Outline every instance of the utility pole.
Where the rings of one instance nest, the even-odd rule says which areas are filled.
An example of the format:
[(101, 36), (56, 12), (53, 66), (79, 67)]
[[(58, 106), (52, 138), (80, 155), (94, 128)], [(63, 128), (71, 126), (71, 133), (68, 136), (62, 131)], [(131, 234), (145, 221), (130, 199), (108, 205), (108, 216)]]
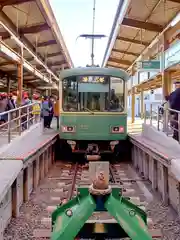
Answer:
[[(95, 26), (95, 14), (96, 0), (94, 0), (93, 9), (93, 21), (92, 32), (92, 36), (94, 36)], [(92, 37), (92, 51), (91, 56), (92, 62), (92, 66), (94, 66), (94, 37)]]
[(87, 38), (92, 40), (91, 51), (91, 62), (92, 66), (95, 66), (94, 61), (94, 51), (95, 39), (99, 39), (104, 38), (107, 36), (103, 34), (94, 34), (95, 30), (95, 18), (96, 4), (96, 0), (93, 0), (93, 21), (92, 30), (92, 34), (83, 34), (77, 37), (78, 40), (79, 37), (83, 38), (87, 39)]

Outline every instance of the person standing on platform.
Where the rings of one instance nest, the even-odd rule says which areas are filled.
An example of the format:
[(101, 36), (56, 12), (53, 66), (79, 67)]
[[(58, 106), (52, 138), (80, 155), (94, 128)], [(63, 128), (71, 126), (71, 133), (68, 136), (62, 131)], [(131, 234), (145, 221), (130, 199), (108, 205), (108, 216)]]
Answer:
[(11, 109), (15, 109), (16, 108), (15, 103), (13, 98), (13, 94), (11, 92), (9, 95), (9, 104), (11, 107)]
[(50, 128), (50, 120), (49, 122), (50, 117), (51, 109), (48, 97), (46, 96), (45, 95), (42, 103), (41, 116), (43, 117), (44, 123), (44, 128)]
[[(23, 106), (25, 107), (21, 109), (21, 113), (22, 115), (21, 119), (22, 123), (22, 130), (26, 130), (27, 129), (27, 125), (31, 122), (29, 121), (28, 123), (28, 111), (29, 113), (32, 111), (32, 107), (28, 107), (29, 104), (31, 104), (31, 100), (30, 100), (27, 92), (24, 92), (23, 95), (22, 104), (22, 108)], [(29, 115), (30, 118), (30, 113)]]
[(59, 108), (59, 98), (57, 98), (56, 102), (54, 104), (54, 115), (57, 120), (57, 129), (59, 129), (59, 117), (60, 113)]
[[(168, 100), (169, 98), (169, 104), (171, 109), (178, 111), (180, 111), (180, 81), (176, 81), (178, 82), (175, 82), (175, 89), (176, 87), (175, 91), (170, 94)], [(178, 141), (179, 141), (179, 128), (178, 117), (178, 113), (175, 112), (171, 112), (171, 113), (173, 116), (173, 123), (174, 129), (173, 138)], [(180, 115), (179, 116), (180, 118)]]
[(5, 111), (6, 113), (9, 109), (8, 102), (7, 94), (6, 93), (2, 93), (1, 95), (0, 108), (0, 113), (4, 113), (3, 115), (1, 115), (0, 120), (1, 124), (2, 124), (8, 121), (8, 114), (5, 113)]
[(51, 128), (51, 125), (54, 114), (54, 100), (52, 96), (50, 96), (49, 101), (50, 114), (49, 115), (49, 128)]
[(33, 111), (32, 109), (32, 114), (34, 115), (35, 123), (36, 123), (40, 120), (41, 106), (41, 102), (39, 100), (39, 96), (37, 94), (33, 94), (33, 98), (32, 103), (34, 103), (33, 108), (32, 106)]

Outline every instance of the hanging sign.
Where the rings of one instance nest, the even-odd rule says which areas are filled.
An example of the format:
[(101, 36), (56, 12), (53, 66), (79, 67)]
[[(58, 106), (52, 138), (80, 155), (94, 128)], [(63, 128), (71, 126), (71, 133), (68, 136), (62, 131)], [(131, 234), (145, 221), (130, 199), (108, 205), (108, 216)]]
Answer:
[(141, 61), (137, 62), (137, 70), (140, 71), (149, 71), (147, 72), (152, 71), (159, 71), (160, 69), (160, 61), (158, 60), (143, 60), (145, 61)]

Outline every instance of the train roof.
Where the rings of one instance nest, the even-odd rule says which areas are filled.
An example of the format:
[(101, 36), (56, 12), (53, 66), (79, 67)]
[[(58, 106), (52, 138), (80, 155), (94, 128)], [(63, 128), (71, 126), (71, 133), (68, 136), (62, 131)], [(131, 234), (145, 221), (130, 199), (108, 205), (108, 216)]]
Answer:
[(123, 70), (115, 68), (109, 68), (91, 67), (87, 67), (85, 68), (74, 68), (68, 69), (61, 71), (60, 75), (62, 80), (63, 79), (72, 76), (90, 76), (88, 75), (95, 76), (100, 76), (102, 75), (115, 77), (123, 79), (125, 81), (127, 81), (129, 78), (129, 76), (127, 72)]

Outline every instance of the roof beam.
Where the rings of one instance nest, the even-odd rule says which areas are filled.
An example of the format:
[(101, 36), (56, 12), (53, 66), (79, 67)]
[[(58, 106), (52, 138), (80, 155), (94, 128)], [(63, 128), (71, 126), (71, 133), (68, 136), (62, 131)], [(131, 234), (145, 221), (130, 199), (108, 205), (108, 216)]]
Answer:
[(113, 62), (119, 63), (120, 64), (127, 65), (128, 66), (132, 64), (132, 62), (127, 60), (117, 59), (119, 58), (110, 57), (108, 60), (108, 61)]
[(162, 32), (163, 30), (163, 26), (156, 24), (148, 22), (145, 22), (133, 19), (128, 18), (124, 18), (122, 22), (122, 25), (131, 27), (135, 28), (142, 29), (155, 32)]
[(121, 54), (131, 55), (137, 57), (141, 54), (139, 52), (139, 54), (132, 52), (128, 52), (126, 51), (113, 48), (112, 51), (112, 52), (123, 53)]
[(20, 4), (35, 1), (33, 0), (0, 0), (0, 4), (2, 7), (10, 5), (16, 5)]
[(180, 3), (180, 0), (167, 0), (175, 3)]
[[(47, 23), (42, 23), (44, 24), (40, 24), (26, 27), (20, 28), (19, 29), (19, 35), (28, 34), (34, 34), (39, 33), (43, 31), (48, 30), (50, 28)], [(0, 32), (0, 36), (1, 36), (3, 40), (5, 40), (9, 38), (10, 38), (10, 34), (7, 32)]]
[[(63, 61), (59, 61), (55, 62), (47, 63), (47, 66), (50, 67), (61, 65), (66, 63), (65, 62), (63, 59)], [(41, 65), (37, 65), (36, 68), (39, 69), (43, 68), (43, 66)]]
[(56, 53), (51, 53), (47, 55), (47, 58), (49, 58), (57, 56), (62, 55), (62, 52), (54, 52)]
[(107, 64), (107, 67), (111, 67), (118, 68), (125, 70), (128, 68), (117, 66), (112, 65), (114, 64)]
[(37, 46), (38, 47), (45, 47), (50, 45), (54, 45), (57, 44), (56, 40), (48, 40), (50, 41), (38, 43)]
[(49, 25), (46, 23), (42, 23), (44, 24), (39, 24), (26, 27), (22, 28), (19, 29), (19, 33), (22, 34), (32, 34), (39, 33), (46, 30), (50, 29)]
[[(54, 52), (56, 53), (51, 53), (46, 55), (45, 57), (46, 59), (49, 58), (57, 56), (62, 55), (62, 52)], [(30, 62), (35, 60), (33, 57), (31, 58), (26, 58), (26, 61)]]
[[(13, 32), (16, 36), (16, 28), (12, 21), (9, 18), (3, 11), (0, 11), (0, 20)], [(29, 40), (22, 35), (20, 39), (32, 52), (36, 53), (36, 49), (35, 48)], [(38, 56), (43, 62), (44, 60), (40, 54), (38, 54)]]
[(150, 43), (148, 42), (138, 40), (134, 39), (127, 38), (123, 37), (117, 37), (117, 40), (124, 41), (124, 42), (128, 42), (141, 45), (148, 46), (149, 46)]
[(0, 63), (1, 68), (2, 66), (11, 65), (18, 64), (14, 61), (8, 61)]

